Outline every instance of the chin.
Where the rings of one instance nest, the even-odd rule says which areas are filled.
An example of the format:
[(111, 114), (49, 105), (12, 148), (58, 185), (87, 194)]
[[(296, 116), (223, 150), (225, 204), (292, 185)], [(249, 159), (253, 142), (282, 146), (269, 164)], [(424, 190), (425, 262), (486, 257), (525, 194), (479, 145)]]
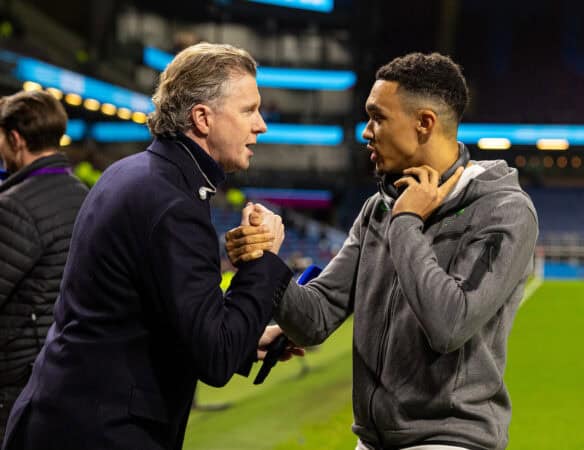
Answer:
[(239, 164), (234, 164), (227, 170), (224, 171), (227, 173), (231, 173), (235, 172), (244, 171), (248, 169), (250, 165), (249, 161), (247, 161), (247, 162)]

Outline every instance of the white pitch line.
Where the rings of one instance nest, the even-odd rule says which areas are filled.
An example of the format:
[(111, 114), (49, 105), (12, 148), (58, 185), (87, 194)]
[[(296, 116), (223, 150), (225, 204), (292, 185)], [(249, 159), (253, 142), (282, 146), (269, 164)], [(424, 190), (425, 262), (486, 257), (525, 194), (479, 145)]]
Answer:
[(528, 284), (525, 289), (523, 298), (520, 303), (519, 308), (532, 296), (543, 283), (543, 279), (539, 277), (536, 277), (531, 280)]

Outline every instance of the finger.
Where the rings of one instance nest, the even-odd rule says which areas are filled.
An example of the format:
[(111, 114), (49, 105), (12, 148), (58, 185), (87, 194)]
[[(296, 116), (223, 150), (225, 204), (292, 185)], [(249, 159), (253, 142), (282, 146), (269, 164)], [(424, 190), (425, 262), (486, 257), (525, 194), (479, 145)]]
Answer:
[(301, 347), (292, 347), (288, 349), (289, 352), (297, 356), (304, 356), (305, 354), (305, 349)]
[(267, 351), (259, 349), (257, 351), (257, 359), (260, 360), (264, 360), (267, 353)]
[(431, 167), (427, 165), (425, 165), (421, 167), (424, 167), (427, 171), (429, 176), (429, 180), (430, 184), (437, 187), (440, 181), (440, 176), (438, 171)]
[(419, 167), (415, 167), (406, 169), (402, 172), (406, 175), (415, 176), (421, 184), (425, 184), (429, 183), (429, 175), (427, 169), (425, 169), (423, 165)]
[(257, 226), (247, 225), (245, 226), (240, 226), (232, 229), (227, 232), (225, 236), (226, 241), (231, 241), (229, 240), (238, 239), (247, 236), (258, 234), (269, 233), (269, 229), (264, 226)]
[(463, 167), (459, 167), (452, 176), (445, 181), (438, 189), (438, 194), (440, 199), (444, 199), (450, 193), (457, 183), (462, 175), (464, 169)]
[(250, 253), (246, 253), (242, 255), (239, 259), (239, 261), (246, 262), (262, 257), (264, 252), (261, 250), (257, 250)]
[(259, 343), (260, 348), (268, 345), (278, 336), (283, 333), (281, 329), (278, 325), (270, 325), (265, 328), (264, 332), (260, 338)]
[(225, 242), (225, 247), (229, 250), (246, 245), (252, 244), (265, 243), (272, 243), (276, 237), (271, 233), (264, 233), (258, 234), (245, 236), (241, 238), (235, 239), (231, 239)]
[(236, 258), (240, 257), (245, 254), (249, 254), (260, 251), (269, 250), (272, 248), (273, 243), (269, 242), (265, 242), (263, 243), (246, 245), (241, 247), (237, 247), (229, 250), (230, 254)]
[(418, 183), (413, 177), (407, 176), (408, 177), (403, 177), (394, 182), (394, 186), (398, 188), (404, 186), (409, 187), (413, 185)]
[(235, 266), (240, 262), (240, 260), (239, 256), (235, 255), (230, 252), (227, 252), (227, 255), (231, 263)]
[(259, 250), (264, 251), (271, 250), (274, 245), (274, 241), (269, 241), (263, 242), (258, 243), (232, 247), (232, 248), (225, 247), (228, 253), (234, 257), (237, 258), (246, 253), (251, 253)]
[(294, 357), (294, 356), (303, 357), (305, 356), (305, 352), (304, 348), (294, 347), (290, 348), (287, 348), (283, 353), (280, 358), (280, 361), (286, 361)]

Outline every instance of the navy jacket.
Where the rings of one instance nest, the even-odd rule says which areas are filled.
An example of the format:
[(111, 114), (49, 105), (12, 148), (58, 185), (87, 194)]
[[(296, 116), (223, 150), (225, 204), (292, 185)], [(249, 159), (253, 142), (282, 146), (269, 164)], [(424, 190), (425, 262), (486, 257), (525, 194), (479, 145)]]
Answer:
[(106, 170), (83, 204), (75, 225), (60, 295), (55, 308), (55, 321), (34, 367), (31, 379), (14, 406), (7, 427), (4, 449), (110, 449), (180, 449), (197, 379), (214, 386), (224, 386), (236, 371), (246, 370), (254, 359), (258, 341), (272, 314), (273, 297), (281, 294), (291, 277), (291, 272), (278, 257), (268, 252), (262, 258), (241, 265), (225, 298), (220, 289), (220, 261), (218, 239), (210, 218), (209, 202), (199, 197), (199, 187), (221, 182), (224, 176), (220, 168), (204, 151), (184, 135), (176, 139), (156, 139), (146, 151), (119, 161)]

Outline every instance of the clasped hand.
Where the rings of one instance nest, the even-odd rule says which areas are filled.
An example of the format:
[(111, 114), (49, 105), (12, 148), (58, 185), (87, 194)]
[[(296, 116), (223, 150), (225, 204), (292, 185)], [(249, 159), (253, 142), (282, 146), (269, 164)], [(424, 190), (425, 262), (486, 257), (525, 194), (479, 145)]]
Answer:
[(236, 265), (241, 262), (248, 261), (262, 257), (265, 251), (270, 251), (277, 255), (285, 236), (284, 228), (281, 217), (260, 204), (248, 203), (242, 212), (242, 218), (241, 225), (227, 232), (225, 237), (226, 241), (225, 247), (229, 258), (232, 264)]

